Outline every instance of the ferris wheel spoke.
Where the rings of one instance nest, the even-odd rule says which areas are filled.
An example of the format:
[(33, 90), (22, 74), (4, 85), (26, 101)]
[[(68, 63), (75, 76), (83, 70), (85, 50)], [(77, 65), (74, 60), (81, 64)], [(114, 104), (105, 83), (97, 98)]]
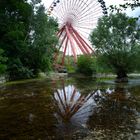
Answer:
[(84, 19), (90, 16), (90, 15), (95, 16), (95, 13), (101, 12), (101, 11), (100, 7), (97, 7), (92, 10), (87, 11), (83, 14), (80, 16), (79, 17), (77, 20), (82, 19)]
[(67, 1), (64, 0), (65, 12), (66, 14), (68, 10), (68, 8)]
[(85, 0), (80, 0), (77, 6), (82, 9), (80, 10), (83, 11), (85, 7), (86, 9), (88, 7), (87, 2), (89, 0), (83, 1)]
[(57, 9), (62, 12), (63, 16), (64, 16), (66, 11), (65, 8), (66, 8), (65, 4), (65, 0), (62, 0), (60, 7), (60, 9)]
[[(59, 17), (59, 21), (58, 21), (60, 24), (60, 21), (63, 22), (63, 18)], [(53, 16), (57, 16), (57, 14), (56, 13), (52, 13)]]
[(70, 0), (70, 5), (69, 5), (71, 9), (73, 1), (74, 0)]
[[(87, 27), (85, 26), (92, 28), (93, 30), (92, 25), (93, 27), (96, 23), (97, 25), (97, 21), (93, 19), (94, 20), (90, 20), (84, 21), (83, 20), (77, 23), (75, 26), (84, 26)], [(93, 21), (90, 23), (88, 22)]]
[(76, 3), (80, 1), (74, 0), (73, 1), (71, 8), (71, 9), (76, 8), (74, 7), (78, 4)]
[[(54, 2), (51, 6), (55, 6), (53, 7), (54, 8), (50, 7), (51, 9), (49, 13), (52, 11), (52, 15), (58, 19), (59, 27), (60, 29), (57, 35), (60, 41), (59, 47), (58, 49), (63, 52), (62, 59), (61, 64), (62, 62), (62, 66), (65, 62), (65, 60), (64, 59), (66, 55), (70, 55), (70, 56), (74, 57), (74, 61), (76, 64), (77, 58), (77, 54), (89, 54), (93, 52), (93, 49), (91, 48), (91, 44), (88, 39), (89, 35), (91, 32), (96, 26), (99, 18), (103, 15), (104, 5), (103, 5), (97, 0), (60, 0), (60, 3), (57, 3), (57, 0), (54, 0), (55, 4)], [(71, 109), (71, 115), (79, 109), (79, 105), (73, 105)], [(81, 97), (77, 100), (82, 101), (82, 97)]]
[(81, 8), (82, 4), (87, 7), (87, 4), (82, 0), (81, 1), (77, 1), (80, 3), (76, 3), (73, 7), (72, 10), (75, 9), (79, 9), (80, 8), (82, 10), (78, 11), (78, 16), (80, 16), (83, 11), (82, 6)]
[[(92, 5), (91, 6), (89, 5), (94, 3), (91, 2), (87, 5), (82, 5), (85, 7), (81, 8), (81, 15), (83, 15), (88, 12), (93, 8), (91, 7), (95, 5)], [(94, 6), (94, 8), (95, 8), (95, 7)]]
[(76, 28), (82, 29), (86, 31), (89, 31), (94, 29), (92, 28), (96, 26), (96, 23), (89, 24), (85, 25), (87, 23), (83, 24), (75, 25)]
[[(77, 19), (78, 22), (83, 21), (85, 21), (93, 19), (96, 17), (99, 18), (102, 14), (99, 13), (102, 11), (96, 11), (96, 12), (86, 14), (88, 15), (83, 16), (79, 16)], [(95, 15), (92, 14), (94, 13)]]
[(100, 16), (95, 17), (89, 16), (91, 17), (87, 17), (85, 21), (85, 18), (78, 20), (78, 22), (76, 23), (81, 24), (90, 23), (94, 22), (94, 21), (99, 19)]
[[(98, 21), (97, 21), (93, 19), (93, 20), (88, 21), (90, 20), (78, 22), (75, 26), (83, 26), (83, 24), (86, 28), (86, 26), (92, 28), (93, 29), (92, 25), (93, 26), (96, 25)], [(92, 21), (91, 23), (89, 22)]]
[(76, 26), (74, 27), (86, 29), (88, 30), (92, 30), (93, 29), (86, 26)]
[(62, 19), (63, 15), (60, 9), (61, 9), (61, 5), (60, 4), (57, 8), (56, 10), (56, 7), (52, 7), (53, 10), (51, 11), (55, 11), (57, 13), (57, 17), (61, 17)]
[(64, 13), (63, 16), (65, 15), (66, 11), (67, 11), (66, 6), (65, 0), (63, 0), (62, 6), (63, 12)]
[[(75, 9), (76, 5), (77, 7), (77, 2), (79, 2), (79, 0), (78, 1), (76, 0), (72, 0), (73, 2), (72, 1), (71, 6), (69, 3), (69, 7), (68, 11), (73, 11), (71, 10)], [(70, 0), (67, 0), (67, 4), (68, 2)], [(76, 7), (76, 9), (77, 9), (77, 8)]]
[(60, 4), (58, 8), (56, 7), (54, 8), (57, 13), (61, 12), (59, 13), (61, 13), (61, 17), (65, 17), (63, 16), (65, 15), (67, 10), (66, 9), (65, 10), (66, 6), (65, 0), (62, 0), (61, 2), (61, 6)]
[(56, 17), (60, 17), (58, 18), (63, 19), (64, 16), (60, 10), (58, 12), (58, 9), (53, 9), (54, 12), (52, 14), (54, 15), (55, 13)]
[(83, 34), (88, 36), (89, 34), (89, 32), (85, 31), (85, 29), (78, 28), (79, 32), (82, 32)]
[(80, 1), (79, 2), (77, 6), (81, 8), (81, 11), (83, 11), (83, 6), (86, 7), (87, 7), (87, 4), (82, 0)]
[[(88, 17), (91, 13), (90, 11), (90, 14), (88, 13), (84, 16), (81, 18), (87, 18), (87, 15)], [(80, 19), (82, 15), (80, 14), (81, 15), (76, 14), (80, 17), (77, 19)], [(92, 16), (94, 11), (95, 14), (95, 9), (94, 9), (92, 13)], [(99, 12), (99, 11), (98, 10), (98, 12)]]
[(95, 10), (98, 11), (98, 12), (101, 11), (100, 7), (96, 7), (95, 9), (94, 7), (94, 10), (88, 10), (84, 12), (85, 13), (81, 15), (83, 16), (78, 16), (80, 17), (76, 20), (80, 19), (83, 19), (88, 17), (88, 16), (92, 14), (93, 16), (95, 12)]
[(78, 21), (79, 24), (85, 23), (90, 21), (89, 20), (92, 22), (96, 20), (97, 22), (98, 20), (100, 16), (100, 14), (99, 16), (97, 12), (97, 15), (93, 17), (92, 16), (88, 17), (88, 20), (83, 19), (79, 20)]

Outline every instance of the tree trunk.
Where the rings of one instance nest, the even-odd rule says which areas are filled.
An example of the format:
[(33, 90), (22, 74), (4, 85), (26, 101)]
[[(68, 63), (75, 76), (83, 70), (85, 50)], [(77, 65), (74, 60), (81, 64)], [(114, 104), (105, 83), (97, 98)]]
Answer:
[(128, 82), (128, 77), (125, 71), (119, 71), (118, 73), (117, 71), (117, 76), (115, 82), (119, 83), (124, 82)]

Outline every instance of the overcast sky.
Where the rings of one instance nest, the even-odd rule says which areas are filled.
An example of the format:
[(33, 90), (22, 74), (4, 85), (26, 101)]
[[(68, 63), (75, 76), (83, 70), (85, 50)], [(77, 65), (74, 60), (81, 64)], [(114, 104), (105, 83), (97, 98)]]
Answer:
[[(125, 2), (125, 0), (104, 0), (106, 3), (106, 7), (109, 7), (111, 5), (115, 5), (124, 4)], [(139, 8), (134, 11), (133, 12), (130, 8), (125, 12), (130, 16), (134, 16), (139, 15), (140, 11), (140, 8)], [(43, 4), (45, 5), (46, 9), (49, 8), (54, 0), (42, 0)], [(72, 51), (70, 46), (68, 43), (68, 48), (70, 49), (67, 49), (66, 54), (67, 55), (72, 55)], [(84, 33), (80, 30), (78, 30), (81, 35), (83, 35), (86, 40), (90, 44), (88, 40), (87, 34)], [(76, 53), (80, 54), (79, 49), (76, 48), (78, 48), (76, 44), (75, 47), (75, 49), (79, 51)], [(61, 51), (64, 51), (64, 47), (61, 47)], [(61, 0), (60, 0), (60, 4), (61, 2)], [(64, 0), (66, 1), (68, 0)], [(87, 0), (83, 0), (85, 1)], [(132, 0), (128, 0), (130, 1)]]
[[(104, 0), (106, 3), (107, 8), (109, 5), (117, 5), (125, 3), (125, 0)], [(127, 10), (127, 14), (130, 16), (137, 16), (140, 12), (140, 8), (138, 8), (134, 11), (132, 11), (129, 9)], [(42, 0), (42, 2), (45, 6), (47, 8), (50, 6), (53, 1), (54, 0)], [(130, 1), (132, 0), (128, 0)], [(62, 0), (60, 0), (60, 1), (61, 1)]]
[[(124, 0), (103, 0), (106, 2), (106, 6), (113, 5), (111, 4), (115, 5), (119, 5), (121, 2), (121, 4), (124, 3)], [(42, 1), (46, 7), (49, 7), (53, 1), (54, 0), (42, 0)], [(62, 0), (60, 0), (60, 1), (61, 1)]]

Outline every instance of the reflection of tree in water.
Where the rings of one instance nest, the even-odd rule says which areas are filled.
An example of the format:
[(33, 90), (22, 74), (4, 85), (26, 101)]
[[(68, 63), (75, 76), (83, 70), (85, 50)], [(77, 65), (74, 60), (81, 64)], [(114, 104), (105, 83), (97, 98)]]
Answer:
[(56, 135), (56, 129), (55, 125), (57, 122), (56, 118), (54, 116), (55, 109), (53, 106), (53, 101), (50, 95), (52, 91), (51, 90), (48, 86), (41, 84), (43, 86), (37, 85), (40, 83), (34, 83), (34, 84), (30, 86), (29, 83), (27, 84), (15, 85), (6, 87), (1, 93), (0, 91), (0, 99), (3, 98), (0, 102), (0, 140), (37, 140), (42, 139), (40, 140), (47, 139), (51, 138), (50, 139)]
[[(68, 134), (66, 135), (70, 135), (69, 136), (76, 132), (77, 130), (80, 131), (84, 129), (85, 133), (86, 131), (86, 126), (85, 126), (88, 119), (91, 114), (92, 114), (95, 103), (94, 99), (90, 97), (92, 97), (94, 93), (93, 91), (91, 94), (81, 94), (73, 85), (69, 85), (65, 87), (64, 84), (62, 89), (57, 89), (53, 96), (55, 103), (55, 105), (59, 108), (56, 114), (56, 116), (59, 122), (59, 128), (62, 129), (63, 135)], [(67, 138), (68, 140), (68, 137)]]
[(107, 93), (108, 92), (103, 92), (99, 94), (101, 95), (94, 96), (95, 100), (96, 100), (97, 106), (96, 110), (94, 110), (93, 114), (88, 121), (88, 127), (94, 131), (97, 135), (104, 134), (104, 138), (105, 137), (108, 139), (116, 139), (120, 138), (122, 139), (130, 137), (133, 132), (134, 134), (136, 121), (135, 119), (137, 111), (136, 110), (136, 108), (135, 99), (132, 98), (129, 92), (128, 92), (123, 88), (116, 88), (115, 91)]

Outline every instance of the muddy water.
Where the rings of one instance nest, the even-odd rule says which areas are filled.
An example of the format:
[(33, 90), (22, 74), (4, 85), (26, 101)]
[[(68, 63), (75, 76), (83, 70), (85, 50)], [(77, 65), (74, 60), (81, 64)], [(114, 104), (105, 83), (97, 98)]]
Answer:
[(101, 82), (90, 79), (76, 79), (65, 79), (50, 81), (46, 80), (30, 82), (21, 84), (16, 84), (4, 86), (0, 86), (0, 140), (103, 140), (140, 140), (140, 79), (132, 80), (127, 84), (116, 84), (112, 81), (107, 81)]

